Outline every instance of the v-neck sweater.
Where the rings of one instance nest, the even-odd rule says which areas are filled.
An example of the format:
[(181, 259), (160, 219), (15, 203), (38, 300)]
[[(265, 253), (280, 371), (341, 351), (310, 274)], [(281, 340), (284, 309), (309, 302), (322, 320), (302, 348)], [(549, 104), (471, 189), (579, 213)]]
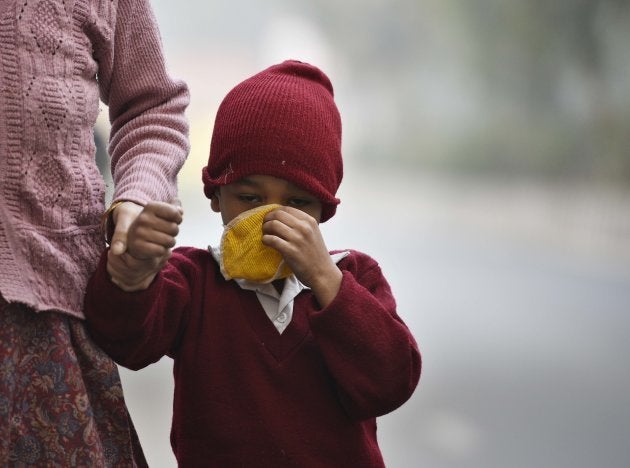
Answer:
[(168, 263), (147, 290), (130, 293), (121, 291), (108, 279), (105, 254), (88, 286), (85, 311), (92, 337), (120, 364), (132, 369), (140, 369), (167, 355), (173, 358), (175, 386), (171, 442), (179, 466), (360, 467), (384, 467), (376, 435), (376, 418), (394, 410), (410, 398), (419, 380), (422, 361), (416, 342), (396, 311), (395, 300), (377, 262), (365, 254), (353, 251), (338, 263), (343, 275), (340, 291), (331, 304), (321, 310), (310, 290), (304, 290), (295, 299), (293, 319), (283, 334), (279, 334), (263, 310), (254, 291), (243, 290), (235, 282), (224, 279), (216, 262), (208, 251), (187, 247), (176, 249)]

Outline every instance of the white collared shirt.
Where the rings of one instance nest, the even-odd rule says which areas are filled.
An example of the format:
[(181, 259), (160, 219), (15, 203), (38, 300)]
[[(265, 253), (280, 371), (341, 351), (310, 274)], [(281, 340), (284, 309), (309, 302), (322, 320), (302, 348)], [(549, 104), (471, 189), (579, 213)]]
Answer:
[[(293, 274), (285, 279), (282, 293), (278, 292), (272, 283), (259, 283), (243, 279), (233, 279), (242, 289), (255, 291), (258, 299), (266, 314), (280, 334), (283, 332), (292, 320), (294, 300), (301, 291), (310, 288), (302, 283)], [(220, 263), (221, 254), (219, 247), (210, 247), (209, 250), (217, 262)], [(332, 260), (337, 263), (351, 252), (345, 251), (331, 255)]]

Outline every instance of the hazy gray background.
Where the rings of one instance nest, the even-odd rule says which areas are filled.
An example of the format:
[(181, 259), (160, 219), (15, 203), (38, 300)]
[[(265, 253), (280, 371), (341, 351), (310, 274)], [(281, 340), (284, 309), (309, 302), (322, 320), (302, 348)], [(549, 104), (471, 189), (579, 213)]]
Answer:
[[(405, 406), (378, 421), (380, 441), (388, 467), (477, 468), (533, 467), (565, 468), (630, 467), (630, 345), (630, 159), (630, 3), (626, 0), (464, 0), (269, 0), (265, 1), (153, 0), (172, 73), (188, 81), (193, 96), (190, 109), (192, 152), (179, 180), (186, 216), (178, 243), (205, 247), (218, 241), (222, 227), (202, 194), (200, 171), (207, 159), (212, 122), (219, 102), (234, 84), (267, 66), (290, 57), (318, 64), (331, 77), (344, 123), (345, 178), (339, 194), (342, 200), (337, 216), (322, 226), (330, 248), (354, 247), (378, 258), (397, 296), (400, 313), (414, 333), (423, 351), (424, 367), (419, 389)], [(172, 391), (171, 360), (166, 359), (138, 373), (121, 370), (127, 401), (152, 467), (175, 467), (168, 440)]]

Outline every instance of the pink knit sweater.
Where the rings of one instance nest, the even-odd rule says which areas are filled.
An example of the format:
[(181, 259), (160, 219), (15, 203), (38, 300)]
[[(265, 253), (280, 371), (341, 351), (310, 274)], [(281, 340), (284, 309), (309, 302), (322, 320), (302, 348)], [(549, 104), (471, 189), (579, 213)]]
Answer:
[(166, 71), (159, 32), (148, 0), (47, 0), (32, 2), (12, 0), (0, 0), (0, 293), (7, 301), (24, 303), (38, 311), (55, 310), (82, 317), (83, 294), (88, 278), (95, 268), (104, 245), (99, 223), (104, 209), (104, 182), (96, 167), (93, 129), (99, 110), (99, 96), (109, 107), (111, 127), (110, 151), (115, 188), (114, 199), (126, 199), (142, 203), (151, 200), (169, 200), (176, 194), (176, 176), (188, 153), (188, 125), (184, 113), (190, 97), (186, 85), (170, 78)]

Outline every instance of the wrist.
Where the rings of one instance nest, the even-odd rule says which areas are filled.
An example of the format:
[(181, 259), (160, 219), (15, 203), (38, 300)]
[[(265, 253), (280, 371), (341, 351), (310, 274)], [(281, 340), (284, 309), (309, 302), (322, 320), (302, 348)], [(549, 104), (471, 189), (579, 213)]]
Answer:
[(343, 275), (340, 269), (335, 265), (331, 271), (320, 276), (319, 279), (315, 280), (311, 286), (311, 289), (321, 308), (326, 308), (336, 297), (340, 289)]
[(157, 273), (153, 273), (139, 281), (131, 283), (111, 278), (112, 283), (116, 285), (120, 289), (126, 292), (135, 292), (145, 290), (149, 288), (157, 275)]
[(128, 266), (123, 269), (122, 270), (119, 265), (113, 268), (109, 262), (106, 268), (110, 282), (120, 289), (126, 292), (140, 291), (150, 287), (160, 270), (156, 268), (141, 268), (137, 266), (135, 268)]

